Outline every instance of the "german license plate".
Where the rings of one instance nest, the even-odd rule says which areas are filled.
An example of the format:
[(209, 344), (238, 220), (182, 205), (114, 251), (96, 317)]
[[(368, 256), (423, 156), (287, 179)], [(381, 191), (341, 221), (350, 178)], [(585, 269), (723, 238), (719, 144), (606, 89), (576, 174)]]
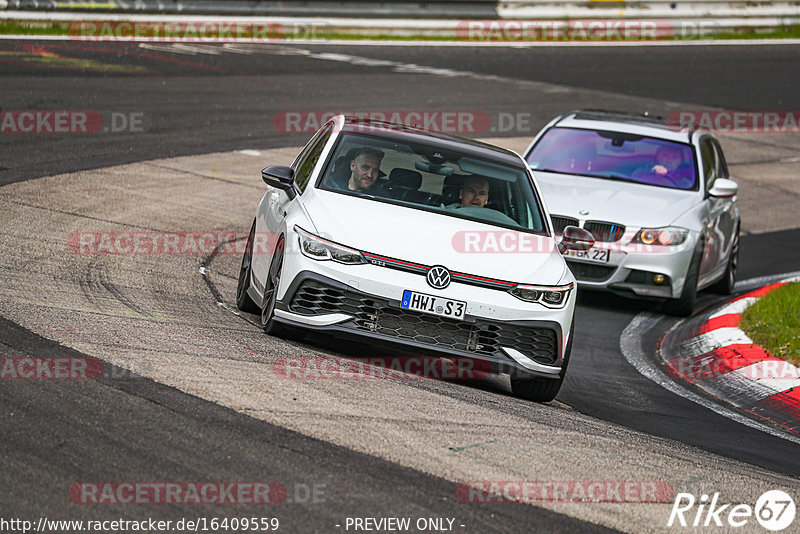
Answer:
[(460, 320), (464, 319), (467, 305), (466, 302), (438, 297), (409, 290), (404, 290), (401, 305), (402, 308)]
[(605, 264), (609, 262), (610, 258), (610, 250), (604, 249), (593, 248), (587, 251), (582, 251), (570, 250), (566, 252), (565, 256), (589, 262), (594, 263)]

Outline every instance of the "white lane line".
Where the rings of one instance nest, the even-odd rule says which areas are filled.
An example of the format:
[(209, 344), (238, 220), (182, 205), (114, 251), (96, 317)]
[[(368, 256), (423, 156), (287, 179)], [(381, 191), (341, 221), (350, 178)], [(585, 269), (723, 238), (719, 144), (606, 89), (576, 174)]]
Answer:
[(709, 319), (713, 319), (724, 315), (735, 314), (743, 314), (744, 310), (759, 299), (752, 297), (747, 298), (743, 298), (725, 305), (717, 312), (709, 316)]
[(759, 40), (755, 39), (723, 40), (651, 41), (618, 41), (596, 42), (562, 41), (503, 42), (449, 41), (440, 40), (424, 41), (413, 41), (405, 40), (399, 41), (358, 39), (350, 40), (345, 39), (335, 40), (326, 40), (316, 39), (305, 41), (283, 41), (282, 44), (293, 44), (315, 46), (352, 46), (367, 47), (371, 46), (412, 47), (465, 47), (516, 48), (521, 49), (547, 47), (644, 47), (687, 46), (716, 46), (793, 45), (800, 45), (800, 39), (769, 39)]
[[(745, 367), (739, 368), (737, 371), (751, 379), (787, 380), (788, 379), (800, 381), (800, 369), (789, 362), (782, 360), (763, 360)], [(795, 387), (800, 384), (798, 383), (791, 387)]]
[(696, 383), (701, 388), (737, 407), (752, 405), (764, 399), (780, 392), (758, 381), (752, 380), (736, 374), (736, 370), (716, 378), (711, 378), (703, 381), (702, 384)]
[(697, 355), (701, 355), (726, 346), (743, 344), (748, 346), (754, 342), (738, 328), (732, 327), (724, 327), (704, 333), (698, 336), (689, 339), (685, 341), (680, 345), (679, 351), (682, 355), (688, 352)]
[(384, 67), (398, 73), (424, 74), (454, 78), (461, 77), (481, 81), (486, 81), (500, 83), (510, 83), (522, 87), (526, 87), (541, 93), (565, 93), (574, 90), (574, 88), (545, 82), (526, 80), (495, 75), (484, 74), (476, 72), (425, 66), (412, 63), (405, 63), (388, 60), (376, 59), (347, 54), (329, 53), (315, 53), (308, 50), (298, 49), (305, 53), (307, 57), (324, 60), (342, 62), (360, 66), (375, 67)]
[(772, 389), (777, 393), (800, 386), (800, 376), (796, 367), (789, 363), (781, 360), (763, 360), (738, 369), (733, 372), (745, 379), (754, 380), (768, 388)]
[(795, 281), (800, 280), (800, 271), (795, 271), (787, 273), (774, 275), (769, 275), (750, 279), (735, 283), (735, 291), (746, 291), (753, 290), (772, 283), (783, 281)]
[(673, 381), (660, 369), (653, 364), (645, 355), (642, 345), (642, 332), (649, 330), (658, 322), (661, 316), (648, 312), (643, 312), (634, 317), (623, 332), (620, 341), (620, 349), (626, 360), (641, 374), (665, 389), (729, 419), (754, 429), (788, 441), (800, 444), (800, 437), (781, 432), (765, 424), (752, 420), (737, 412), (713, 402), (690, 391)]

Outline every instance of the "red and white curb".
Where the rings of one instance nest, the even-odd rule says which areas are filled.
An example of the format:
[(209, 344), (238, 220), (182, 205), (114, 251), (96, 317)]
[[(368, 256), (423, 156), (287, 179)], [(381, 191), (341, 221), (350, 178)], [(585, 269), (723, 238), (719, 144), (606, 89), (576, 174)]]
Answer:
[(793, 280), (785, 280), (756, 289), (735, 299), (705, 318), (702, 322), (693, 324), (682, 330), (670, 332), (660, 340), (658, 348), (664, 359), (665, 370), (670, 378), (688, 382), (710, 394), (751, 414), (776, 424), (793, 433), (800, 434), (800, 368), (776, 357), (754, 343), (739, 327), (740, 316), (748, 306), (771, 291)]

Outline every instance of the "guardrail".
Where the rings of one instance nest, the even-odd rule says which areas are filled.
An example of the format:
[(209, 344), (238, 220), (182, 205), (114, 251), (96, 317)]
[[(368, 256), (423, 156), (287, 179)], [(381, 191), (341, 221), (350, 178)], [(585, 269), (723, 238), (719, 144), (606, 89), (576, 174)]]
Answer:
[(631, 0), (625, 1), (587, 0), (420, 0), (413, 2), (406, 0), (83, 0), (0, 0), (0, 19), (38, 20), (58, 20), (58, 14), (76, 13), (115, 14), (120, 17), (150, 14), (232, 17), (297, 17), (324, 22), (327, 27), (344, 33), (396, 35), (450, 36), (470, 20), (579, 21), (654, 21), (660, 26), (689, 27), (706, 35), (745, 28), (766, 29), (800, 25), (800, 1), (765, 2), (738, 0)]
[(340, 0), (336, 1), (322, 0), (284, 0), (280, 1), (266, 0), (0, 0), (0, 7), (9, 10), (45, 10), (96, 11), (111, 12), (189, 14), (193, 15), (212, 14), (259, 16), (307, 17), (413, 18), (439, 19), (466, 18), (497, 18), (497, 0), (435, 0), (411, 2), (407, 0)]
[(790, 24), (800, 22), (800, 2), (795, 1), (773, 2), (758, 2), (739, 0), (653, 0), (639, 1), (635, 0), (619, 1), (533, 0), (499, 0), (497, 8), (499, 18), (516, 19), (556, 19), (560, 18), (581, 19), (616, 19), (620, 18), (641, 19), (658, 19), (705, 20), (736, 19), (743, 20), (754, 19), (781, 21)]

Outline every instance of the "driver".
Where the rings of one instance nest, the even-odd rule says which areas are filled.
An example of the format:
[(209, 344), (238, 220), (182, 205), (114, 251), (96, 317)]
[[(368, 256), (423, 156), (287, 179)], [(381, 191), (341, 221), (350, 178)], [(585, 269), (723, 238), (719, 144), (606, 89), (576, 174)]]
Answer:
[(656, 164), (649, 169), (651, 173), (663, 176), (674, 174), (682, 164), (683, 160), (682, 150), (678, 147), (666, 146), (659, 149), (656, 154)]
[(488, 201), (489, 189), (489, 184), (488, 179), (478, 176), (472, 176), (466, 178), (459, 193), (459, 199), (461, 202), (460, 208), (471, 206), (476, 207), (485, 207)]
[(683, 189), (691, 188), (695, 181), (693, 167), (684, 163), (683, 150), (677, 146), (662, 146), (655, 154), (655, 164), (638, 169), (632, 173), (632, 177), (644, 183)]
[(347, 188), (352, 191), (367, 191), (374, 185), (380, 174), (380, 166), (383, 155), (380, 151), (369, 148), (363, 148), (357, 152), (350, 162), (351, 175), (347, 183)]

